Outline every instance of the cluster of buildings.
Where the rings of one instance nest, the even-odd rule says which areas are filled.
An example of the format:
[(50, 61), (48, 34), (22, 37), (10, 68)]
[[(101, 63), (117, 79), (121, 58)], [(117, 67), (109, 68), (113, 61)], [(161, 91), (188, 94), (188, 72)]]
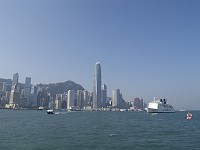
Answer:
[[(25, 108), (30, 107), (30, 104), (35, 100), (36, 102), (37, 98), (37, 95), (34, 97), (33, 93), (31, 93), (32, 88), (31, 79), (30, 77), (26, 77), (25, 82), (25, 84), (22, 84), (18, 82), (19, 78), (19, 74), (17, 73), (13, 75), (13, 77), (12, 84), (10, 85), (5, 82), (2, 83), (2, 89), (0, 93), (0, 97), (1, 99), (0, 103), (1, 107), (10, 108)], [(36, 95), (37, 93), (36, 92), (35, 93)]]
[(86, 90), (79, 90), (75, 91), (73, 90), (69, 90), (63, 93), (57, 93), (54, 97), (48, 92), (46, 88), (43, 88), (39, 86), (33, 86), (31, 83), (31, 78), (26, 76), (24, 85), (18, 82), (19, 78), (19, 74), (17, 73), (13, 75), (12, 85), (10, 85), (5, 82), (1, 83), (0, 92), (0, 104), (1, 108), (20, 108), (43, 109), (56, 109), (79, 110), (117, 110), (124, 109), (139, 110), (143, 110), (144, 106), (143, 99), (139, 98), (135, 98), (133, 101), (125, 102), (119, 88), (112, 91), (112, 97), (107, 97), (107, 86), (104, 84), (102, 84), (101, 71), (101, 66), (99, 62), (95, 63), (94, 79), (93, 88), (93, 92), (91, 93)]

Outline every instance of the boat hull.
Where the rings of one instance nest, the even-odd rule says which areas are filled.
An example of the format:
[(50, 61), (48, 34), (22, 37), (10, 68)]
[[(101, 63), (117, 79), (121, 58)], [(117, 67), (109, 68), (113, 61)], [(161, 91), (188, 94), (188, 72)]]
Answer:
[(164, 110), (152, 109), (148, 108), (147, 111), (149, 113), (175, 113), (175, 110), (166, 110), (168, 111)]

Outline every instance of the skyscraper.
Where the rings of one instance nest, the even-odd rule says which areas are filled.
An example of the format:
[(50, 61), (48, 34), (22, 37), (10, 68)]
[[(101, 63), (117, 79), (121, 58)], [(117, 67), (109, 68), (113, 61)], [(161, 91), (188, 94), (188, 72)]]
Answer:
[(13, 86), (14, 86), (18, 84), (19, 74), (17, 73), (13, 75), (12, 87)]
[(101, 107), (101, 67), (99, 62), (98, 61), (95, 65), (94, 81), (93, 92), (93, 109), (96, 109)]
[(84, 104), (83, 101), (83, 92), (80, 90), (78, 90), (77, 93), (77, 105), (79, 109), (82, 109)]
[(75, 96), (75, 92), (73, 90), (69, 90), (68, 93), (67, 105), (67, 109), (73, 109), (74, 107)]
[(112, 106), (115, 107), (119, 108), (123, 108), (123, 104), (124, 100), (123, 102), (122, 94), (121, 94), (119, 89), (115, 89), (117, 90), (113, 90), (112, 101)]
[(24, 95), (25, 97), (29, 97), (31, 93), (31, 78), (30, 77), (26, 77), (25, 82)]
[(102, 94), (101, 105), (104, 109), (106, 107), (107, 93), (107, 87), (104, 83), (104, 85), (102, 85)]
[[(19, 74), (17, 73), (13, 75), (12, 88), (13, 91), (16, 87), (14, 87), (19, 85), (18, 84)], [(17, 87), (17, 88), (18, 88), (19, 87)]]
[(140, 98), (136, 97), (138, 98), (134, 98), (134, 105), (135, 109), (143, 109), (143, 100), (144, 99)]
[(17, 85), (13, 86), (13, 88), (11, 92), (9, 104), (8, 108), (17, 108), (19, 105), (20, 99), (20, 95), (17, 89)]
[(112, 96), (112, 106), (114, 107), (118, 107), (120, 102), (120, 90), (118, 89), (114, 90), (113, 89)]
[(32, 107), (37, 107), (37, 98), (38, 90), (37, 86), (33, 86), (33, 93), (31, 94), (30, 103)]
[(84, 107), (89, 106), (89, 92), (86, 90), (83, 91)]
[(3, 91), (6, 92), (7, 90), (7, 83), (5, 82), (3, 82)]

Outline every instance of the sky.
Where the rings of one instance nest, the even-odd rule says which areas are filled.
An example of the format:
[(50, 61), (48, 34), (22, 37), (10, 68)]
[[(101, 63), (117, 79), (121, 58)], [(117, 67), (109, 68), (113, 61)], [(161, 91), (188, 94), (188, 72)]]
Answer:
[(128, 101), (132, 100), (136, 97), (143, 98), (145, 102), (151, 101), (155, 95), (158, 99), (167, 98), (169, 103), (174, 105), (175, 109), (200, 109), (200, 20), (200, 0), (28, 0), (0, 0), (0, 78), (12, 79), (13, 74), (19, 72), (19, 81), (25, 83), (25, 77), (32, 77), (32, 84), (45, 83), (53, 83), (71, 80), (81, 85), (92, 93), (93, 86), (94, 66), (96, 62), (100, 62), (102, 71), (102, 83), (107, 85), (108, 89), (108, 95), (111, 96), (111, 91), (115, 89), (120, 89), (124, 99)]

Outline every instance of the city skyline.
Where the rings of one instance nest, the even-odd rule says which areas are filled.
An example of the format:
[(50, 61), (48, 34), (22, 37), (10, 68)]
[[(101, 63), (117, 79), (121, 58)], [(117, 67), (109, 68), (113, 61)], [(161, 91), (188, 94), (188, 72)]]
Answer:
[(125, 100), (133, 100), (134, 97), (140, 97), (147, 101), (151, 101), (155, 95), (158, 98), (167, 98), (169, 103), (173, 104), (176, 109), (200, 109), (199, 99), (200, 100), (199, 88), (200, 82), (199, 78), (200, 74), (200, 38), (200, 9), (199, 11), (200, 2), (196, 0), (192, 1), (182, 0), (184, 1), (158, 1), (154, 0), (150, 1), (128, 1), (124, 2), (120, 1), (61, 1), (20, 1), (0, 1), (0, 17), (2, 21), (0, 28), (0, 51), (1, 55), (0, 74), (0, 78), (12, 78), (13, 73), (20, 72), (19, 82), (24, 82), (25, 77), (31, 77), (32, 84), (43, 83), (53, 83), (71, 80), (81, 85), (89, 91), (93, 91), (93, 66), (97, 61), (101, 62), (102, 70), (102, 83), (106, 83), (109, 97), (112, 93), (112, 90), (119, 88), (122, 93)]

